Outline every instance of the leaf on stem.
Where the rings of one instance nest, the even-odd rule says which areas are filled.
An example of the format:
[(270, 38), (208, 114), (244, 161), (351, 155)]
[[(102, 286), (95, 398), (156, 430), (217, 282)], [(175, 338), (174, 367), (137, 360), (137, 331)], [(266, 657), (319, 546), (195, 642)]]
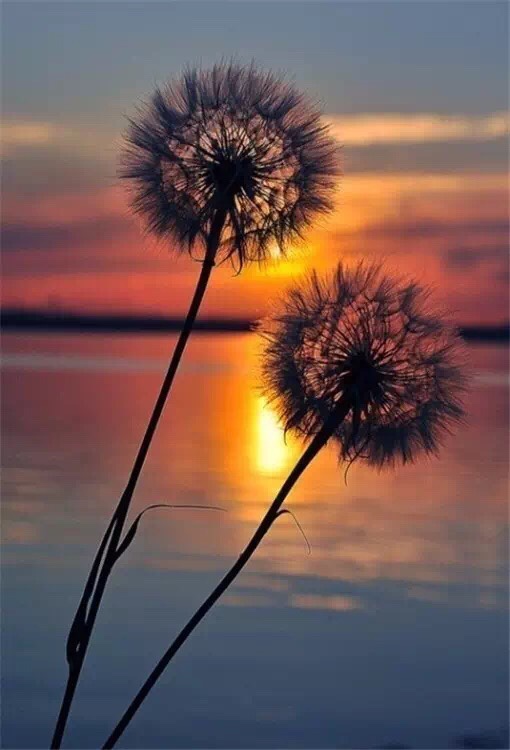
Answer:
[(305, 533), (302, 527), (294, 513), (288, 509), (280, 509), (276, 515), (275, 519), (284, 514), (289, 514), (293, 519), (296, 525), (304, 539), (307, 546), (307, 554), (310, 555), (311, 553), (311, 546)]
[(97, 553), (88, 579), (77, 611), (70, 629), (66, 645), (66, 656), (68, 664), (71, 667), (82, 641), (83, 635), (86, 625), (88, 605), (94, 591), (101, 563), (104, 557), (106, 548), (113, 532), (117, 517), (117, 511), (112, 518)]
[(142, 511), (138, 515), (127, 532), (124, 538), (117, 548), (113, 562), (115, 564), (132, 542), (137, 532), (140, 521), (142, 517), (147, 511), (158, 508), (181, 509), (215, 510), (225, 512), (225, 509), (217, 506), (186, 504), (154, 504), (147, 507)]

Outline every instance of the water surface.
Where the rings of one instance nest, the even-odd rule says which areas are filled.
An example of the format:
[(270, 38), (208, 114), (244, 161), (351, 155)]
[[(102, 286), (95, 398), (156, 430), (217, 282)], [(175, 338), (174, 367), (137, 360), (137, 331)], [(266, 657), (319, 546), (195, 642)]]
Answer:
[[(470, 346), (470, 363), (476, 375), (468, 401), (468, 421), (437, 459), (387, 474), (354, 464), (345, 483), (333, 446), (322, 451), (287, 501), (309, 538), (311, 555), (290, 516), (281, 518), (236, 584), (204, 621), (160, 681), (118, 746), (129, 748), (317, 748), (368, 748), (396, 742), (415, 747), (444, 748), (461, 734), (501, 731), (508, 720), (508, 618), (507, 614), (508, 350), (504, 347)], [(3, 536), (2, 745), (9, 748), (47, 748), (66, 677), (64, 643), (90, 560), (125, 481), (162, 378), (173, 336), (8, 335), (3, 336)], [(151, 502), (220, 504), (228, 512), (160, 510), (144, 517), (139, 535), (112, 577), (92, 642), (65, 741), (67, 748), (99, 747), (167, 645), (242, 548), (298, 456), (301, 445), (284, 437), (257, 389), (256, 339), (250, 334), (220, 335), (200, 334), (192, 340), (139, 485), (132, 514)]]

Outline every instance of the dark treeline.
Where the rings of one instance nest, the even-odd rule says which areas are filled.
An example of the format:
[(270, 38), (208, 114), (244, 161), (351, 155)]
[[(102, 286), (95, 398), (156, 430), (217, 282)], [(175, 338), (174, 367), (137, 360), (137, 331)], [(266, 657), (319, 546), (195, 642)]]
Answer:
[[(0, 324), (3, 329), (28, 329), (35, 330), (112, 333), (178, 332), (182, 329), (183, 319), (175, 317), (119, 314), (88, 314), (31, 310), (4, 309), (0, 313)], [(196, 331), (221, 332), (245, 332), (252, 330), (253, 322), (247, 319), (207, 318), (196, 322), (194, 327)]]
[[(184, 320), (176, 317), (141, 315), (76, 313), (8, 308), (0, 312), (1, 327), (6, 330), (27, 329), (25, 330), (118, 333), (173, 332), (180, 332)], [(469, 341), (504, 343), (509, 343), (510, 329), (508, 324), (491, 326), (461, 326), (460, 330), (463, 337)], [(195, 330), (206, 332), (246, 332), (253, 329), (254, 321), (249, 319), (225, 318), (205, 318), (196, 322)]]

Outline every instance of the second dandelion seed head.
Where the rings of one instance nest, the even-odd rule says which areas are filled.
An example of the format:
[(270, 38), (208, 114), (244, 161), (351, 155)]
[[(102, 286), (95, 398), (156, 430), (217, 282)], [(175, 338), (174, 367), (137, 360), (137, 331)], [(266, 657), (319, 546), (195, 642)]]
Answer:
[(272, 317), (263, 322), (261, 327), (265, 340), (263, 371), (267, 396), (276, 404), (286, 429), (310, 436), (316, 434), (332, 419), (340, 403), (350, 408), (331, 432), (339, 445), (342, 460), (360, 457), (377, 466), (412, 461), (421, 453), (435, 453), (444, 435), (463, 414), (461, 399), (464, 388), (464, 378), (458, 338), (446, 319), (431, 306), (429, 292), (415, 283), (392, 279), (378, 265), (361, 264), (350, 270), (340, 264), (332, 277), (321, 280), (315, 272), (290, 290)]

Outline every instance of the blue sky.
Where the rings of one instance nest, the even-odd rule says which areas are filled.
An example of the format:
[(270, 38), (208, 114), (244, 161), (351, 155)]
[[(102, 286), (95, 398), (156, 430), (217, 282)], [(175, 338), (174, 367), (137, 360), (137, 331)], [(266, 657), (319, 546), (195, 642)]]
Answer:
[(310, 237), (308, 262), (301, 260), (268, 277), (249, 269), (232, 289), (223, 270), (208, 298), (208, 311), (224, 315), (263, 313), (261, 302), (305, 265), (327, 268), (339, 258), (396, 257), (398, 267), (436, 284), (464, 320), (502, 320), (508, 312), (508, 192), (508, 3), (500, 1), (320, 2), (120, 2), (20, 2), (3, 2), (2, 95), (2, 139), (5, 304), (46, 306), (48, 299), (58, 299), (64, 307), (154, 309), (176, 313), (184, 310), (196, 277), (196, 267), (184, 258), (176, 262), (150, 244), (132, 218), (116, 173), (126, 119), (153, 89), (189, 65), (209, 66), (223, 59), (251, 62), (285, 74), (318, 102), (336, 135), (344, 164), (337, 206), (328, 230)]
[(262, 65), (291, 72), (298, 85), (315, 90), (330, 112), (345, 113), (371, 111), (483, 113), (504, 107), (507, 99), (508, 9), (507, 2), (385, 2), (367, 2), (4, 2), (3, 13), (3, 109), (5, 114), (51, 114), (57, 109), (63, 116), (99, 114), (116, 117), (119, 105), (128, 107), (170, 71), (179, 71), (185, 63), (209, 65), (223, 55), (249, 60), (253, 57)]

